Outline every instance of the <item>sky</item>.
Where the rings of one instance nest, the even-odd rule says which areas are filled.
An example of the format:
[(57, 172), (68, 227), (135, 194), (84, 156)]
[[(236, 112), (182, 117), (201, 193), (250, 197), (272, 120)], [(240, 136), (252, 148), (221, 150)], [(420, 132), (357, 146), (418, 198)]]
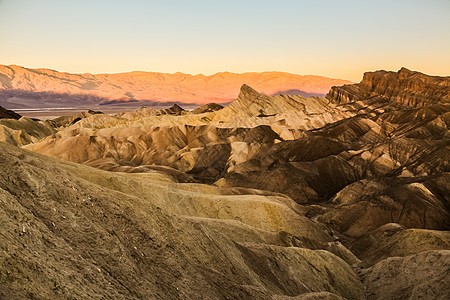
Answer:
[(178, 72), (209, 75), (218, 72), (283, 71), (292, 73), (318, 75), (360, 81), (364, 72), (382, 69), (395, 71), (403, 67), (433, 75), (450, 75), (450, 0), (272, 0), (158, 0), (0, 0), (0, 64), (14, 64), (32, 68), (46, 68), (75, 73), (111, 73), (133, 71)]

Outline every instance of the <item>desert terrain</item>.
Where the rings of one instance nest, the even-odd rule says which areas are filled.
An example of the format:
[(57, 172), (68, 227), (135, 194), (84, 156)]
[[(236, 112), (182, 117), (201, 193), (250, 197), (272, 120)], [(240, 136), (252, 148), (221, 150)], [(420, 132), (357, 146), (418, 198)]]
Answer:
[[(218, 74), (211, 76), (135, 72), (124, 74), (77, 75), (42, 69), (36, 70), (13, 66), (1, 66), (0, 78), (2, 86), (0, 120), (0, 299), (450, 299), (450, 261), (450, 77), (432, 76), (409, 70), (366, 72), (360, 84), (321, 77), (270, 73)], [(47, 120), (26, 118), (10, 110), (41, 103), (43, 107), (53, 105), (56, 98), (62, 103), (92, 103), (98, 108)], [(104, 107), (135, 101), (144, 108), (105, 114), (98, 105), (106, 100), (115, 102)], [(146, 101), (166, 102), (164, 109), (149, 105)], [(195, 109), (188, 109), (182, 103), (197, 104)], [(14, 107), (14, 98), (24, 100)]]

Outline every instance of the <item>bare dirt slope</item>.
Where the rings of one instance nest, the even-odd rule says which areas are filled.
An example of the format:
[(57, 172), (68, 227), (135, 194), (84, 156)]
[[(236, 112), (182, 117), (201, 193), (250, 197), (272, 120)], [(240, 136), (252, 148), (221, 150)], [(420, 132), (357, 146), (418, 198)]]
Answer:
[(250, 195), (224, 196), (216, 188), (176, 184), (170, 177), (156, 173), (131, 175), (107, 172), (80, 165), (65, 163), (0, 143), (0, 193), (2, 225), (0, 231), (0, 299), (91, 299), (95, 298), (114, 299), (149, 299), (252, 298), (269, 299), (274, 295), (295, 295), (311, 292), (329, 292), (350, 299), (361, 299), (363, 292), (362, 283), (347, 263), (330, 252), (318, 249), (332, 240), (321, 225), (298, 214), (296, 206), (289, 198)]

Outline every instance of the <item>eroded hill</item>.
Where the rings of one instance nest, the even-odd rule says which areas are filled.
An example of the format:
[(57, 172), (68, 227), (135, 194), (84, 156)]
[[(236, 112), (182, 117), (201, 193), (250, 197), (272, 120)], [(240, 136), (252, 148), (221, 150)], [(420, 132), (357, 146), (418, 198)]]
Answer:
[[(200, 294), (212, 299), (225, 297), (282, 299), (293, 296), (315, 299), (371, 299), (408, 298), (447, 299), (450, 295), (446, 282), (450, 279), (450, 212), (449, 137), (450, 111), (448, 77), (435, 77), (402, 69), (398, 72), (366, 73), (361, 83), (332, 88), (326, 98), (289, 95), (267, 96), (244, 84), (237, 99), (225, 108), (211, 104), (191, 113), (177, 106), (162, 110), (143, 108), (138, 111), (113, 115), (86, 113), (70, 118), (41, 123), (55, 131), (26, 142), (26, 149), (48, 155), (43, 156), (4, 144), (0, 153), (4, 165), (0, 185), (6, 223), (3, 233), (8, 256), (3, 261), (13, 273), (1, 273), (10, 295), (65, 298), (69, 295), (114, 298), (198, 298)], [(58, 253), (53, 256), (43, 250), (50, 246)], [(39, 280), (46, 273), (51, 286)], [(67, 276), (53, 271), (67, 268)], [(66, 163), (47, 156), (74, 162)]]
[(107, 172), (76, 164), (65, 163), (0, 143), (0, 159), (2, 166), (0, 175), (1, 227), (1, 296), (6, 299), (108, 298), (122, 299), (169, 298), (219, 298), (228, 297), (269, 299), (273, 296), (326, 291), (351, 299), (359, 299), (363, 293), (363, 287), (358, 277), (345, 261), (325, 249), (334, 243), (323, 225), (302, 216), (300, 207), (284, 195), (226, 195), (234, 192), (196, 184), (178, 184), (170, 176), (155, 172), (134, 175)]

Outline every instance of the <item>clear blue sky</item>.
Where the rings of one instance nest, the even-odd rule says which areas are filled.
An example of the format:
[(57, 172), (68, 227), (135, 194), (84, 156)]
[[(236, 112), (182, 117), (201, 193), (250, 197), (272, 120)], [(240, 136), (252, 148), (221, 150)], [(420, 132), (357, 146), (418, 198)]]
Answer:
[(0, 64), (16, 64), (28, 67), (43, 67), (78, 73), (85, 72), (96, 73), (138, 70), (211, 74), (220, 71), (238, 72), (275, 70), (303, 74), (314, 74), (360, 81), (363, 71), (381, 69), (398, 70), (401, 66), (435, 75), (450, 75), (450, 0), (314, 0), (309, 1), (295, 0), (227, 0), (159, 0), (0, 0)]

